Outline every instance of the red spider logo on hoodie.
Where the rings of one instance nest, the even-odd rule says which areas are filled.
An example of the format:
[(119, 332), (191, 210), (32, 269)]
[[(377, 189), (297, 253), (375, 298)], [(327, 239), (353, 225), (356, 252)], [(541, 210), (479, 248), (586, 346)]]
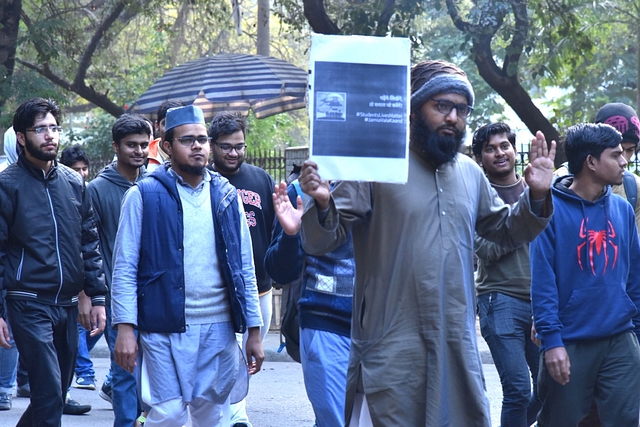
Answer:
[(588, 259), (591, 270), (594, 276), (596, 275), (594, 261), (595, 257), (604, 257), (604, 269), (602, 274), (605, 275), (610, 259), (610, 251), (614, 252), (611, 270), (614, 269), (618, 258), (618, 246), (614, 244), (612, 239), (616, 238), (616, 233), (614, 228), (610, 221), (607, 221), (607, 230), (587, 230), (586, 219), (582, 219), (579, 235), (581, 239), (585, 239), (585, 241), (577, 246), (577, 251), (579, 266), (584, 271), (582, 250), (588, 245), (585, 255)]

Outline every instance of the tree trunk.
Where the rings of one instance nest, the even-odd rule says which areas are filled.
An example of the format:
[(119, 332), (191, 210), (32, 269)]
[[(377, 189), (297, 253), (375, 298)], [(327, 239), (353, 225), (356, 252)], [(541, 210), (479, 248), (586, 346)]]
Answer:
[[(491, 57), (487, 57), (487, 49), (479, 44), (475, 46), (475, 53), (473, 58), (481, 77), (486, 81), (489, 86), (497, 92), (514, 111), (517, 115), (525, 124), (531, 133), (535, 135), (538, 130), (544, 134), (548, 144), (554, 139), (557, 143), (561, 134), (557, 130), (532, 101), (529, 95), (519, 82), (517, 75), (510, 76), (495, 65), (495, 63)], [(555, 161), (556, 167), (565, 161), (564, 150), (557, 144), (557, 152)]]
[[(0, 0), (0, 16), (2, 16), (0, 23), (0, 75), (4, 83), (8, 82), (13, 73), (14, 68), (21, 9), (21, 0)], [(2, 83), (0, 83), (0, 107), (1, 109), (6, 101), (6, 96), (3, 92), (7, 89), (2, 87)]]
[(257, 32), (256, 50), (258, 55), (270, 56), (270, 53), (270, 12), (270, 7), (269, 0), (258, 0)]

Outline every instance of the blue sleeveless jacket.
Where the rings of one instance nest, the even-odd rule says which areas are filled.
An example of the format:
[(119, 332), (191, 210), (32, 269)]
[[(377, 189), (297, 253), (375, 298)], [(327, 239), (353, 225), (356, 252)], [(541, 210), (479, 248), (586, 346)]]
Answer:
[[(181, 202), (176, 186), (176, 178), (169, 174), (166, 168), (160, 167), (148, 177), (138, 182), (143, 204), (143, 220), (142, 224), (140, 258), (138, 268), (138, 330), (150, 332), (173, 333), (186, 332), (183, 254), (183, 211)], [(240, 232), (240, 219), (237, 193), (227, 180), (216, 173), (207, 171), (211, 177), (210, 188), (216, 248), (217, 255), (223, 280), (228, 288), (232, 321), (236, 332), (243, 334), (247, 327), (246, 316), (245, 286), (242, 271), (242, 264)]]

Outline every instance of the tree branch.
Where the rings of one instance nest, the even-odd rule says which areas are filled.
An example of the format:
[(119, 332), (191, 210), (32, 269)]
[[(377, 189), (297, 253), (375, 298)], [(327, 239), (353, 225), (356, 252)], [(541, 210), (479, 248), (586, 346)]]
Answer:
[(529, 22), (526, 3), (518, 0), (510, 1), (515, 19), (515, 31), (510, 44), (509, 45), (506, 50), (503, 66), (503, 70), (508, 76), (517, 75), (519, 60), (528, 36), (529, 28)]
[(324, 0), (303, 0), (304, 14), (313, 30), (318, 33), (323, 34), (340, 34), (340, 29), (328, 16), (324, 7)]
[(83, 86), (86, 87), (85, 82), (86, 74), (91, 64), (93, 55), (97, 49), (102, 39), (107, 31), (114, 23), (125, 8), (125, 1), (120, 1), (113, 10), (96, 30), (80, 60), (74, 81), (74, 85), (79, 88)]
[(51, 71), (47, 65), (40, 67), (17, 58), (16, 61), (23, 66), (36, 72), (49, 80), (53, 83), (62, 88), (75, 93), (90, 102), (103, 109), (107, 112), (115, 117), (118, 117), (124, 113), (124, 109), (111, 101), (106, 94), (102, 94), (94, 90), (93, 87), (88, 87), (85, 85), (78, 87), (73, 83), (67, 81), (61, 78)]

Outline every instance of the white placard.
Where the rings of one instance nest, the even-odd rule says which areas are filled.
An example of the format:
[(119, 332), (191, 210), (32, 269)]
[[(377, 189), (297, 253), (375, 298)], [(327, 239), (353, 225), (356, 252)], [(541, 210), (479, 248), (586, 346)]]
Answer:
[(327, 180), (371, 181), (395, 183), (406, 183), (408, 175), (408, 157), (410, 94), (410, 43), (408, 39), (359, 36), (332, 36), (314, 34), (311, 41), (309, 74), (310, 154), (310, 159), (318, 164), (320, 175)]

